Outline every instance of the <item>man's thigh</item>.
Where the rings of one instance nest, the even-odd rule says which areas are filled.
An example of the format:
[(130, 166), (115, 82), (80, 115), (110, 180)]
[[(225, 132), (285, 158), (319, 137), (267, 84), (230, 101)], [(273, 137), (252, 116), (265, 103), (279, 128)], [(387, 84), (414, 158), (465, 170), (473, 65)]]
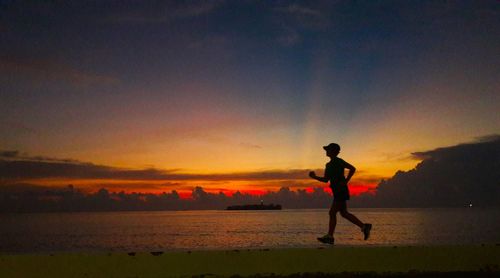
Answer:
[(344, 201), (336, 201), (334, 200), (332, 204), (331, 210), (332, 212), (336, 212), (345, 211), (346, 209), (346, 202)]
[(335, 209), (335, 211), (342, 211), (347, 209), (347, 205), (345, 201), (335, 201), (334, 199), (332, 206), (333, 209)]

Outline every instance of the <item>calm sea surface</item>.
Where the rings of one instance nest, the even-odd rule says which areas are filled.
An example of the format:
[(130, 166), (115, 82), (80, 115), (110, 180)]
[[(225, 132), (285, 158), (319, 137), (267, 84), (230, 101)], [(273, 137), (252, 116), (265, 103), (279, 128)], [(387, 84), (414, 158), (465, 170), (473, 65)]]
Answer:
[[(312, 210), (244, 211), (128, 212), (57, 213), (31, 214), (0, 214), (0, 252), (4, 253), (86, 252), (116, 251), (121, 252), (135, 251), (139, 252), (152, 251), (253, 248), (314, 247), (322, 245), (315, 239), (327, 232), (328, 216), (328, 209)], [(337, 245), (400, 245), (493, 244), (500, 243), (500, 209), (487, 209), (465, 208), (463, 209), (350, 209), (360, 220), (373, 223), (372, 237), (367, 241), (363, 241), (360, 229), (339, 216), (338, 224), (335, 236)]]

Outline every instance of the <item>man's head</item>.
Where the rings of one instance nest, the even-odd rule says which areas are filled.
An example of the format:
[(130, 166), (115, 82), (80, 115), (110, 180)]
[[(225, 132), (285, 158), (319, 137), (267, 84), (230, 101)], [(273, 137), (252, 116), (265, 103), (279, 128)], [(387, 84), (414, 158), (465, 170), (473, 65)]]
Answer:
[(334, 143), (330, 143), (329, 145), (325, 146), (323, 146), (323, 148), (326, 152), (326, 155), (331, 158), (335, 157), (339, 154), (340, 150), (340, 146), (338, 144)]

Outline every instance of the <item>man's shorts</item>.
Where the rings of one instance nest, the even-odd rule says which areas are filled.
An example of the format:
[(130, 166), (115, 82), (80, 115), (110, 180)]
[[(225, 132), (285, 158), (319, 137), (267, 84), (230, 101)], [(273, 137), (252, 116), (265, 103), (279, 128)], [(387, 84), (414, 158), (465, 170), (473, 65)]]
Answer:
[(334, 199), (334, 201), (346, 201), (350, 199), (350, 196), (347, 184), (334, 184), (331, 188), (333, 193)]

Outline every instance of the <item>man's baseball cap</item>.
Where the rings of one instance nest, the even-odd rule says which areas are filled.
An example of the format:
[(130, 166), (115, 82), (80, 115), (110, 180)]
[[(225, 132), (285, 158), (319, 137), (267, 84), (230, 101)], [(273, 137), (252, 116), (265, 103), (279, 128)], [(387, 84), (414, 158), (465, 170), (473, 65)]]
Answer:
[(340, 151), (340, 146), (338, 144), (334, 143), (331, 143), (326, 146), (323, 146), (323, 149), (326, 150), (335, 150)]

